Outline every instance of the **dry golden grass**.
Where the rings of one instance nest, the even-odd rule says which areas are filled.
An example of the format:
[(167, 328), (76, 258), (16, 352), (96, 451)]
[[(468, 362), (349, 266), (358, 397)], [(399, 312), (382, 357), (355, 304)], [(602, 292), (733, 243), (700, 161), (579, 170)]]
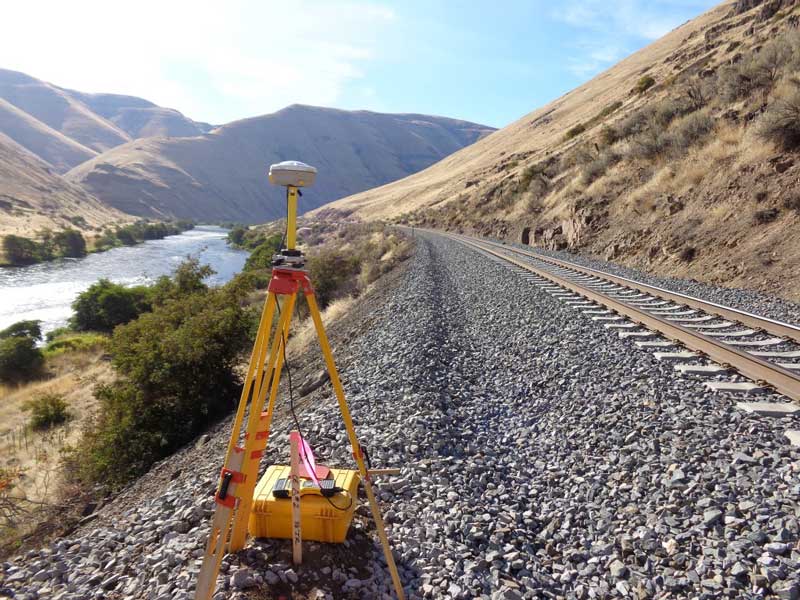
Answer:
[[(60, 480), (60, 450), (78, 438), (82, 425), (93, 413), (96, 403), (92, 391), (95, 383), (110, 381), (113, 377), (111, 365), (102, 358), (102, 350), (67, 352), (48, 360), (47, 367), (52, 376), (48, 379), (29, 383), (18, 387), (0, 386), (0, 468), (21, 469), (23, 475), (13, 494), (35, 502), (55, 502)], [(33, 431), (28, 426), (30, 415), (26, 408), (27, 403), (45, 394), (55, 394), (63, 396), (67, 402), (72, 418), (64, 425), (45, 431)]]

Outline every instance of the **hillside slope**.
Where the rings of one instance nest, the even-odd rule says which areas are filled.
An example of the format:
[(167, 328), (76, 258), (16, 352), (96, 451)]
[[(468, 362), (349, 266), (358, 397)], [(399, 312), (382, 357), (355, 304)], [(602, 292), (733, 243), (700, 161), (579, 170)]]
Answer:
[(43, 228), (58, 230), (65, 228), (74, 228), (85, 230), (115, 222), (127, 222), (131, 218), (103, 204), (79, 187), (69, 183), (51, 171), (48, 165), (8, 137), (0, 133), (0, 232), (30, 237), (34, 231)]
[(1, 98), (0, 99), (0, 132), (52, 166), (58, 173), (64, 173), (74, 166), (96, 156), (97, 152), (78, 143)]
[(185, 138), (152, 138), (134, 141), (107, 152), (71, 170), (67, 177), (107, 203), (127, 213), (150, 217), (172, 217), (255, 222), (276, 218), (284, 212), (282, 191), (269, 185), (265, 174), (270, 163), (299, 157), (320, 169), (316, 184), (304, 192), (300, 210), (308, 210), (329, 201), (400, 178), (424, 168), (486, 135), (492, 128), (459, 120), (410, 114), (389, 115), (364, 111), (349, 111), (294, 105), (275, 113), (234, 122), (220, 127), (205, 135)]
[(175, 110), (158, 106), (142, 98), (113, 94), (91, 94), (62, 88), (16, 71), (0, 69), (0, 131), (54, 167), (61, 174), (100, 153), (138, 138), (154, 136), (197, 136), (212, 130), (212, 125), (193, 121)]
[(678, 28), (573, 91), (414, 176), (329, 204), (316, 214), (365, 219), (383, 219), (474, 232), (550, 248), (564, 248), (598, 255), (657, 273), (697, 278), (719, 284), (759, 288), (800, 299), (800, 281), (785, 274), (800, 269), (800, 241), (793, 233), (800, 223), (800, 199), (794, 200), (800, 176), (800, 156), (781, 142), (780, 127), (771, 140), (760, 133), (779, 110), (795, 111), (800, 81), (800, 3), (796, 0), (743, 0), (726, 2)]
[[(86, 106), (55, 86), (18, 72), (0, 69), (0, 97), (36, 119), (80, 144), (97, 152), (101, 152), (130, 140), (130, 136), (109, 122), (93, 112)], [(17, 142), (27, 147), (24, 139)]]

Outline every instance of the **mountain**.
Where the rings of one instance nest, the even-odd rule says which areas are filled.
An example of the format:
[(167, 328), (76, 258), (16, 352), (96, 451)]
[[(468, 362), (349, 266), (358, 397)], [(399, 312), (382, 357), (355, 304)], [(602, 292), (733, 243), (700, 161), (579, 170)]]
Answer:
[(90, 94), (62, 88), (15, 71), (0, 69), (0, 131), (51, 165), (59, 174), (105, 151), (138, 138), (153, 136), (195, 136), (211, 131), (212, 125), (193, 121), (175, 110), (161, 107), (141, 98), (112, 94)]
[(300, 159), (319, 169), (316, 185), (303, 191), (301, 210), (315, 208), (326, 202), (394, 180), (424, 168), (494, 131), (488, 127), (460, 120), (413, 114), (383, 114), (365, 111), (348, 111), (299, 105), (293, 105), (275, 113), (233, 122), (200, 136), (175, 138), (145, 138), (126, 143), (91, 159), (69, 171), (65, 177), (108, 204), (130, 214), (158, 218), (169, 217), (256, 222), (277, 218), (284, 213), (283, 191), (269, 185), (266, 175), (269, 164), (283, 160)]
[(37, 229), (47, 228), (57, 230), (70, 227), (85, 230), (115, 222), (131, 221), (130, 217), (100, 202), (81, 188), (66, 181), (52, 170), (50, 166), (7, 136), (0, 132), (0, 232), (30, 237)]
[(795, 233), (800, 225), (800, 30), (800, 0), (742, 0), (724, 2), (627, 58), (585, 84), (489, 136), (410, 177), (331, 203), (313, 213), (320, 217), (378, 219), (478, 233), (553, 249), (566, 249), (610, 259), (659, 274), (695, 278), (718, 284), (754, 287), (800, 300), (800, 279), (785, 274), (800, 271), (800, 240)]

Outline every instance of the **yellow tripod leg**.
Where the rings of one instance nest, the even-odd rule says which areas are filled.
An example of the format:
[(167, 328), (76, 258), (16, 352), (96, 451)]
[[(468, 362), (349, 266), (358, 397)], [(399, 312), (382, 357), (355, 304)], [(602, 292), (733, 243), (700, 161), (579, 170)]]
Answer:
[[(274, 294), (269, 294), (263, 309), (256, 338), (251, 355), (247, 373), (234, 422), (225, 460), (224, 467), (233, 472), (241, 472), (245, 453), (236, 450), (243, 419), (255, 384), (260, 387), (263, 376), (263, 369), (268, 339), (272, 326), (277, 299)], [(213, 593), (222, 558), (227, 550), (230, 529), (236, 507), (217, 504), (203, 562), (197, 581), (195, 596), (196, 600), (209, 600)], [(228, 487), (228, 496), (234, 498), (238, 495), (237, 490), (240, 484), (233, 480)]]
[(250, 515), (261, 456), (267, 445), (267, 438), (277, 395), (281, 371), (283, 366), (283, 340), (287, 339), (296, 297), (296, 293), (287, 296), (274, 336), (265, 375), (271, 374), (270, 396), (266, 415), (262, 419), (262, 411), (266, 395), (267, 385), (262, 386), (251, 405), (247, 428), (247, 436), (245, 442), (245, 458), (242, 470), (245, 476), (244, 482), (240, 487), (240, 500), (236, 513), (229, 548), (232, 552), (242, 549), (246, 541)]
[(313, 293), (306, 293), (305, 295), (314, 324), (324, 358), (340, 409), (354, 454), (376, 526), (398, 599), (404, 600), (404, 592), (385, 530), (381, 513), (372, 489), (370, 479), (356, 434), (344, 393), (317, 304)]

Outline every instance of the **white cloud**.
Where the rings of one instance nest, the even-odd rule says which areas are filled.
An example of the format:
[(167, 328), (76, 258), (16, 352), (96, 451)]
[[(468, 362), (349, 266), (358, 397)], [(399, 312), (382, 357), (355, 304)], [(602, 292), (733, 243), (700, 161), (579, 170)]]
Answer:
[(142, 0), (132, 3), (89, 0), (72, 2), (31, 0), (6, 7), (0, 45), (1, 67), (15, 69), (62, 86), (90, 92), (112, 92), (142, 96), (164, 106), (175, 107), (193, 118), (217, 123), (273, 111), (294, 102), (334, 105), (346, 85), (364, 78), (365, 69), (380, 50), (381, 34), (397, 20), (393, 10), (365, 2), (304, 0), (278, 1), (237, 0), (221, 3), (208, 0)]

